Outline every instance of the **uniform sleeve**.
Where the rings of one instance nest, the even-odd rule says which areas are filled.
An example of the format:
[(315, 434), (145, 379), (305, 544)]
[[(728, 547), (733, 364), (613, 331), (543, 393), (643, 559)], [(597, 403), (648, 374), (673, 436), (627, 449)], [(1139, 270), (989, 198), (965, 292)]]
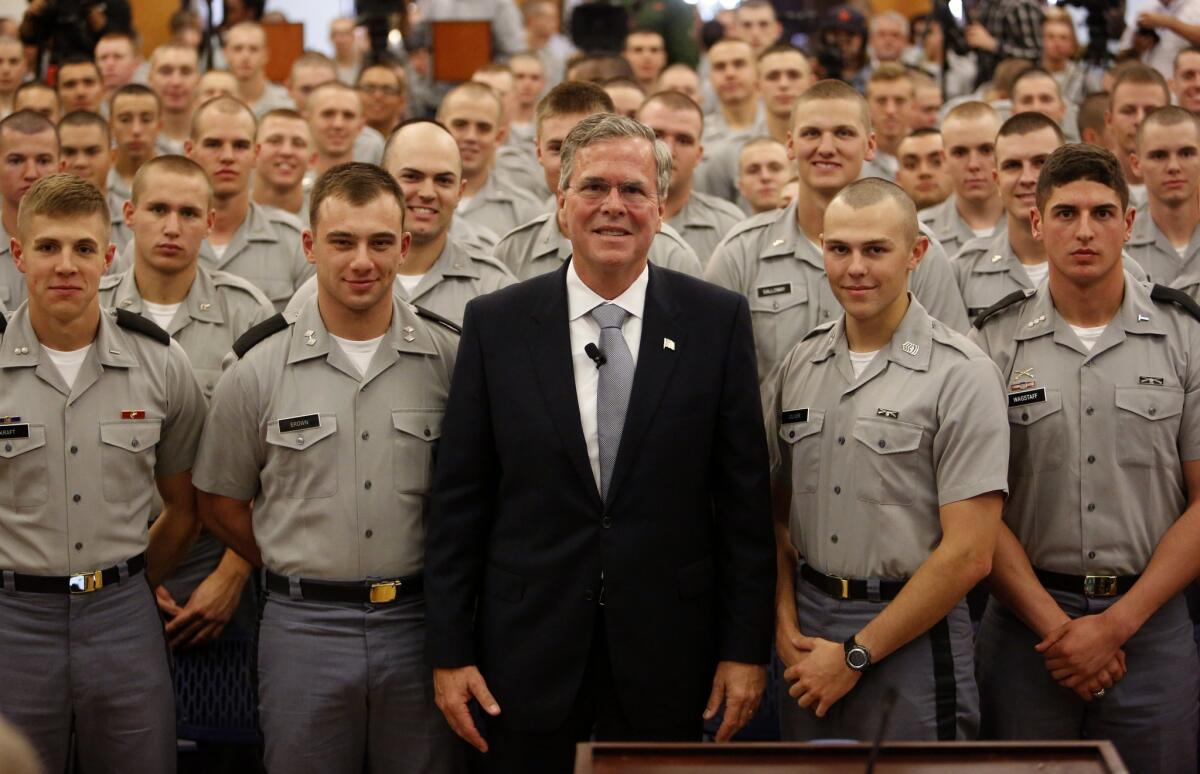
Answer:
[(183, 348), (173, 338), (169, 344), (166, 361), (166, 382), (168, 393), (168, 408), (157, 449), (155, 476), (161, 478), (192, 469), (197, 452), (197, 447), (205, 419), (205, 399)]
[(781, 426), (782, 394), (785, 374), (792, 359), (790, 352), (787, 357), (773, 368), (764, 379), (762, 387), (764, 424), (768, 451), (769, 467), (773, 484), (790, 475), (790, 446), (780, 443), (779, 432)]
[(1180, 423), (1178, 446), (1181, 462), (1187, 462), (1200, 459), (1200, 323), (1196, 323), (1189, 317), (1186, 321), (1186, 329), (1187, 362), (1183, 387), (1185, 392), (1183, 414)]
[[(661, 233), (655, 237), (652, 247), (652, 259), (660, 266), (698, 278), (703, 278), (704, 270), (702, 265), (694, 250), (677, 234), (672, 235)], [(670, 227), (663, 223), (664, 230)]]
[(214, 392), (201, 439), (192, 481), (198, 490), (243, 501), (252, 500), (259, 490), (259, 473), (266, 458), (258, 404), (260, 390), (251, 365), (245, 360), (237, 360), (225, 369)]
[(1001, 376), (995, 364), (986, 358), (976, 357), (969, 360), (955, 362), (946, 375), (939, 397), (938, 428), (933, 440), (933, 457), (940, 506), (995, 491), (1008, 492), (1007, 475), (1009, 463), (1009, 429)]
[(945, 252), (937, 241), (931, 239), (925, 256), (911, 277), (911, 288), (914, 295), (931, 316), (940, 321), (953, 330), (964, 333), (968, 330), (969, 324), (962, 296)]
[(521, 241), (518, 234), (514, 232), (510, 232), (497, 243), (492, 253), (495, 258), (503, 264), (515, 275), (521, 263), (520, 245)]

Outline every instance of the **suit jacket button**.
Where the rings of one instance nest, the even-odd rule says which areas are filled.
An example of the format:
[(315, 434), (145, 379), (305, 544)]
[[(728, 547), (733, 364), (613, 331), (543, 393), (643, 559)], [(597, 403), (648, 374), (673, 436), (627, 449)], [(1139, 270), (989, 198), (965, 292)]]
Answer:
[(604, 529), (609, 529), (612, 525), (612, 519), (606, 516), (602, 518), (601, 525)]

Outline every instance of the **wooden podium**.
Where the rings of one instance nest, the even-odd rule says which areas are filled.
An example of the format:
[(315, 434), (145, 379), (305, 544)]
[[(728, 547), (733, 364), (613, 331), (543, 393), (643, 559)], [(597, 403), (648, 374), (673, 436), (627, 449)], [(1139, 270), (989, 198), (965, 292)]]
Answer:
[[(785, 744), (763, 743), (697, 744), (584, 743), (577, 746), (575, 774), (678, 774), (698, 772), (705, 774), (758, 774), (762, 772), (787, 772), (791, 774), (863, 774), (871, 748), (868, 744)], [(883, 745), (874, 770), (880, 774), (911, 774), (931, 772), (970, 772), (974, 774), (1128, 774), (1112, 743), (1105, 741), (1089, 742), (1002, 742), (890, 743)]]

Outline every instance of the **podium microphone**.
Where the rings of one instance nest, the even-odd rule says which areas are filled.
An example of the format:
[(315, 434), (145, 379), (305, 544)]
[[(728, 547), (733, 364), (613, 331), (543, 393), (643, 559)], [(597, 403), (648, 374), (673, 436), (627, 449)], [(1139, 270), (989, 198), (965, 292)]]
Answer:
[(597, 369), (606, 363), (606, 359), (595, 343), (589, 343), (584, 346), (585, 353), (596, 365)]
[(897, 691), (890, 686), (884, 693), (880, 701), (881, 709), (879, 726), (868, 755), (866, 770), (866, 774), (873, 774), (878, 757), (880, 753), (887, 726), (894, 708), (897, 697)]

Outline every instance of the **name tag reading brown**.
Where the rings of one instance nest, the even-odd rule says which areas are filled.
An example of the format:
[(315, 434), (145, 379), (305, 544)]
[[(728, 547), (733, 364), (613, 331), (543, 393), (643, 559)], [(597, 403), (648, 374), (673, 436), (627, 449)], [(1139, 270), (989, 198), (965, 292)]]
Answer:
[(1034, 389), (1011, 393), (1008, 396), (1008, 407), (1014, 407), (1047, 401), (1045, 388)]
[(6, 425), (0, 424), (0, 439), (25, 439), (29, 438), (29, 426), (26, 422), (25, 424), (8, 424)]
[(277, 420), (280, 433), (292, 432), (321, 427), (320, 415), (316, 414), (305, 415)]

